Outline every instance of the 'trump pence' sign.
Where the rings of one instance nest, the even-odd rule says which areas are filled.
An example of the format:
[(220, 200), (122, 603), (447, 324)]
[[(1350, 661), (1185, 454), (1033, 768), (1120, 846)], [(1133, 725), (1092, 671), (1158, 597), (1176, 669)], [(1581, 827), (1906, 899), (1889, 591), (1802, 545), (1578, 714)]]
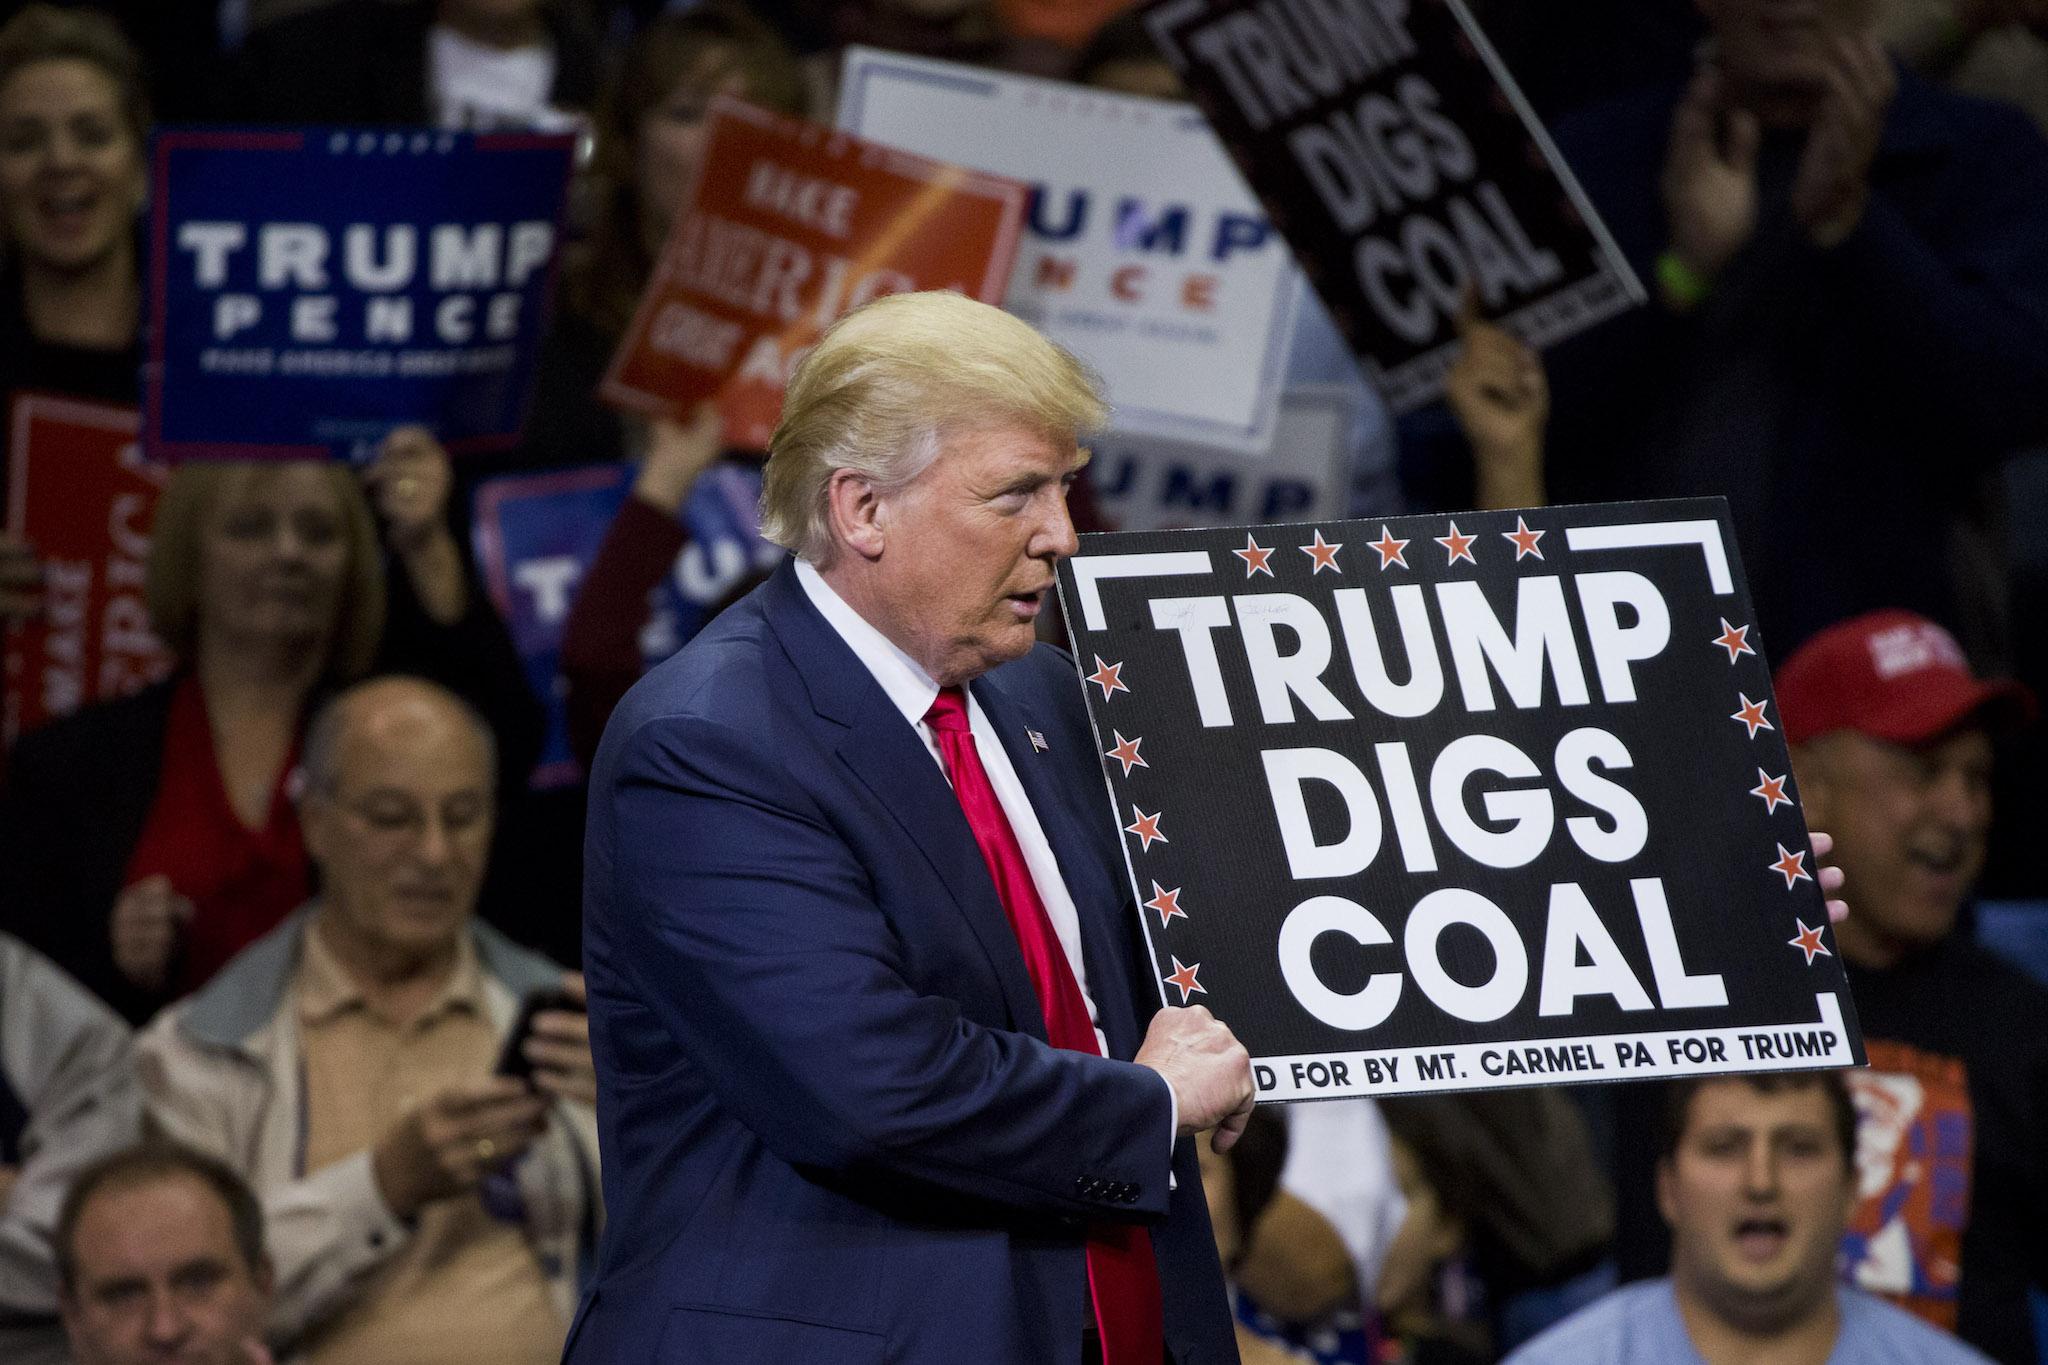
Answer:
[(1434, 399), (1457, 349), (1455, 321), (1468, 286), (1477, 289), (1483, 313), (1539, 347), (1582, 330), (1644, 298), (1641, 288), (1461, 0), (1162, 0), (1145, 12), (1150, 31), (1202, 102), (1338, 323), (1397, 412)]
[(1832, 940), (1724, 501), (1708, 499), (1254, 528), (1087, 536), (1059, 580), (1157, 977), (1169, 1004), (1206, 1003), (1250, 1048), (1262, 1097), (1290, 1099), (1849, 1065), (1863, 1061), (1860, 1032)]
[(574, 140), (566, 135), (327, 129), (260, 131), (176, 128), (156, 135), (151, 238), (151, 354), (146, 376), (146, 444), (154, 460), (361, 457), (399, 424), (422, 423), (456, 454), (516, 443), (543, 332)]

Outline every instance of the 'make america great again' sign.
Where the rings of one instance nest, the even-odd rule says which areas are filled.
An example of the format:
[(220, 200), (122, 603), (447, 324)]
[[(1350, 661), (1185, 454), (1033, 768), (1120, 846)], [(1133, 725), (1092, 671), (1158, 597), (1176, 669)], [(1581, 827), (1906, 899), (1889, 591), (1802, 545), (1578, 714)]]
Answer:
[(1169, 1004), (1206, 1003), (1250, 1048), (1261, 1097), (1277, 1100), (1861, 1064), (1863, 1044), (1830, 930), (1724, 501), (1708, 499), (1284, 526), (1089, 536), (1061, 570), (1061, 591), (1157, 976)]

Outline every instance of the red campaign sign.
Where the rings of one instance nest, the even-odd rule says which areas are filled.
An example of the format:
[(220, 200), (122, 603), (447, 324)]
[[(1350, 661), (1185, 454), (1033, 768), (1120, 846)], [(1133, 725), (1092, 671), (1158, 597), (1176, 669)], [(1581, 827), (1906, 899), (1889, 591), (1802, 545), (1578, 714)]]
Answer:
[(788, 374), (831, 321), (863, 303), (888, 293), (947, 288), (999, 305), (1012, 267), (1027, 190), (1022, 183), (955, 167), (724, 98), (713, 105), (708, 144), (699, 175), (602, 386), (603, 395), (618, 406), (649, 413), (682, 413), (706, 398), (715, 398), (725, 416), (725, 441), (734, 448), (764, 450), (778, 420)]
[(3, 725), (7, 741), (93, 701), (126, 695), (166, 675), (173, 661), (150, 630), (143, 592), (150, 526), (166, 472), (140, 460), (138, 412), (133, 409), (34, 395), (17, 396), (10, 415), (12, 460), (6, 524), (8, 532), (33, 544), (44, 571), (43, 611), (7, 633)]

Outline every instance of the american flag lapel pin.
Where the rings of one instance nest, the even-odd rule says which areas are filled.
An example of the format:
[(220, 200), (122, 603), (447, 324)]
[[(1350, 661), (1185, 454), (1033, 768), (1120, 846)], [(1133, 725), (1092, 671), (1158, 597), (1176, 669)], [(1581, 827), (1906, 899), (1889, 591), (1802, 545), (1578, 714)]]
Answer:
[(1049, 746), (1044, 736), (1036, 730), (1027, 729), (1027, 735), (1034, 749), (1041, 752), (1049, 751)]

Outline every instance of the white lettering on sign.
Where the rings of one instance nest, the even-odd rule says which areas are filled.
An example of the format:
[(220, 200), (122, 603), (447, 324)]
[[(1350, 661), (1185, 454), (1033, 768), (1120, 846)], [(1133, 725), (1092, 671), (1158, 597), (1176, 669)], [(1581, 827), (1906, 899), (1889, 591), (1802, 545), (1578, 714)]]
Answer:
[[(1406, 920), (1401, 951), (1408, 974), (1431, 1003), (1450, 1016), (1473, 1024), (1503, 1019), (1525, 1000), (1529, 986), (1529, 964), (1521, 933), (1499, 907), (1476, 891), (1453, 887), (1434, 890), (1417, 902)], [(1334, 991), (1316, 970), (1312, 956), (1317, 940), (1334, 932), (1366, 950), (1387, 947), (1393, 940), (1378, 916), (1344, 897), (1321, 895), (1298, 904), (1283, 923), (1276, 947), (1283, 979), (1293, 997), (1308, 1013), (1333, 1028), (1362, 1032), (1383, 1023), (1397, 1005), (1404, 978), (1394, 971), (1374, 970), (1357, 992)], [(1640, 976), (1576, 882), (1551, 886), (1539, 977), (1539, 1013), (1546, 1016), (1569, 1014), (1580, 996), (1609, 994), (1624, 1011), (1653, 1008)], [(1720, 975), (1689, 975), (1679, 955), (1661, 880), (1647, 878), (1630, 881), (1659, 1003), (1665, 1009), (1725, 1005), (1727, 996)], [(1444, 934), (1456, 925), (1476, 931), (1489, 948), (1493, 963), (1485, 980), (1471, 986), (1445, 968)], [(1579, 962), (1582, 949), (1591, 961)]]

